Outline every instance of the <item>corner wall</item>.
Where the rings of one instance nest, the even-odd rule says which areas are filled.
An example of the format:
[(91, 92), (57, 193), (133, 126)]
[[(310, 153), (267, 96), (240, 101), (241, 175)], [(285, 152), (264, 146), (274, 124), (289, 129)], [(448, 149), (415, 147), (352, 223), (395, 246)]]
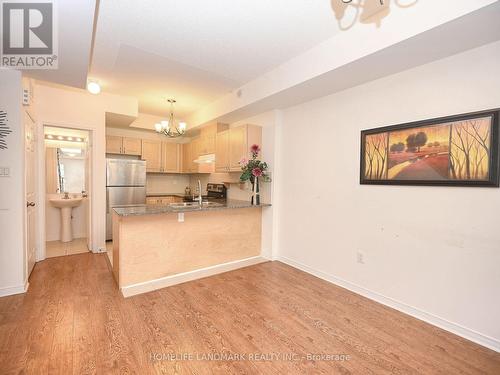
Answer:
[[(284, 110), (280, 141), (280, 187), (276, 193), (279, 198), (278, 227), (279, 259), (352, 290), (500, 351), (500, 235), (498, 215), (500, 208), (500, 188), (364, 186), (359, 185), (360, 130), (371, 128), (500, 107), (500, 42), (476, 49)], [(364, 253), (365, 265), (356, 262), (357, 251)]]
[(0, 70), (0, 110), (7, 111), (8, 125), (12, 132), (5, 137), (8, 149), (0, 149), (0, 167), (8, 167), (11, 175), (7, 177), (0, 177), (0, 296), (24, 292), (27, 282), (25, 275), (26, 262), (24, 244), (25, 195), (24, 174), (24, 128), (22, 118), (22, 79), (20, 71), (8, 70)]

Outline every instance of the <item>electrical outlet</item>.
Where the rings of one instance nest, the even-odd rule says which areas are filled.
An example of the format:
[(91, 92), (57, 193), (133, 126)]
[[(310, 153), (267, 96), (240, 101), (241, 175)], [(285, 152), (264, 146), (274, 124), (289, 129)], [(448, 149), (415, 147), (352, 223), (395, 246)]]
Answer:
[(361, 264), (365, 264), (365, 254), (363, 252), (359, 251), (357, 253), (357, 263)]
[(182, 213), (178, 213), (178, 222), (184, 222), (184, 213), (180, 212)]

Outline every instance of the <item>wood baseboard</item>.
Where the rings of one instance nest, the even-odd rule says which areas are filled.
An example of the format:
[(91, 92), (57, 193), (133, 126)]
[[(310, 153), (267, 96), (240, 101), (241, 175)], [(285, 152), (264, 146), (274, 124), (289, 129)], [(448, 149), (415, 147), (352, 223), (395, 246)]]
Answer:
[(308, 266), (283, 256), (278, 256), (276, 260), (280, 261), (286, 264), (353, 292), (394, 309), (418, 319), (440, 328), (500, 353), (500, 341), (491, 337), (480, 333), (468, 328), (452, 322), (404, 303), (370, 290), (322, 271), (315, 270)]
[(257, 264), (269, 261), (269, 260), (261, 256), (252, 257), (213, 266), (182, 273), (144, 282), (131, 285), (120, 288), (121, 291), (124, 297), (128, 297), (183, 283), (238, 269)]

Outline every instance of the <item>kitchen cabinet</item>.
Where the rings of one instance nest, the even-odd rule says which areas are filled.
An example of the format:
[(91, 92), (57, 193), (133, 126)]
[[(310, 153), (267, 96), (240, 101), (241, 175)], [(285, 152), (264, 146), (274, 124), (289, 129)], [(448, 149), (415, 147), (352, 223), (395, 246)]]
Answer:
[(142, 140), (142, 160), (146, 160), (146, 168), (147, 172), (164, 173), (180, 173), (180, 145), (172, 142), (165, 142), (150, 140)]
[(186, 144), (182, 144), (182, 172), (185, 173), (190, 173), (191, 171), (191, 144), (189, 143), (184, 143)]
[(162, 151), (161, 172), (170, 173), (177, 173), (181, 172), (180, 165), (180, 145), (176, 143), (170, 142), (162, 142)]
[(142, 144), (141, 139), (125, 137), (115, 136), (111, 136), (107, 135), (106, 138), (106, 153), (115, 154), (133, 155), (140, 156), (142, 151)]
[(122, 153), (128, 155), (133, 155), (140, 156), (142, 153), (142, 140), (138, 138), (135, 138), (123, 137), (122, 145), (123, 145), (122, 149)]
[(207, 125), (201, 128), (200, 131), (199, 141), (198, 148), (198, 155), (214, 154), (216, 150), (216, 137), (218, 133), (227, 130), (230, 126), (227, 124), (219, 123), (215, 122)]
[(142, 153), (141, 158), (146, 161), (146, 172), (161, 172), (162, 162), (162, 142), (160, 141), (146, 140), (142, 140)]
[(215, 169), (219, 172), (239, 172), (241, 169), (239, 162), (243, 157), (247, 158), (251, 157), (250, 149), (251, 145), (255, 144), (262, 145), (262, 128), (254, 125), (245, 125), (232, 128), (226, 131), (218, 133), (216, 138)]
[(216, 172), (229, 172), (229, 130), (221, 132), (217, 133), (216, 137), (215, 154), (215, 168)]
[(190, 156), (191, 160), (190, 167), (190, 172), (194, 172), (198, 171), (198, 163), (195, 163), (194, 160), (198, 159), (200, 155), (200, 151), (202, 140), (201, 142), (201, 138), (196, 138), (191, 141), (191, 145)]
[(146, 204), (151, 205), (167, 205), (173, 203), (181, 203), (183, 202), (183, 198), (179, 196), (161, 196), (153, 197), (155, 196), (151, 196), (146, 198)]
[(122, 152), (122, 146), (123, 138), (118, 136), (106, 136), (106, 153), (117, 154), (121, 154)]

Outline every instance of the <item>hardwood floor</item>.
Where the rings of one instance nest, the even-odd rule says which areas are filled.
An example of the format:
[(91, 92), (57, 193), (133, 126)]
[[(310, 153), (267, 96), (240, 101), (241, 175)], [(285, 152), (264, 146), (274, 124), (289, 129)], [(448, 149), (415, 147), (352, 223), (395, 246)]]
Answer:
[[(49, 259), (37, 264), (30, 280), (30, 288), (27, 294), (0, 298), (0, 374), (92, 374), (130, 373), (145, 374), (372, 374), (500, 374), (500, 354), (494, 352), (278, 262), (271, 262), (125, 299), (119, 294), (103, 254), (81, 254)], [(344, 354), (350, 356), (344, 360), (307, 360), (307, 354)], [(233, 356), (233, 361), (203, 360), (210, 354)], [(246, 356), (236, 361), (237, 354)]]

